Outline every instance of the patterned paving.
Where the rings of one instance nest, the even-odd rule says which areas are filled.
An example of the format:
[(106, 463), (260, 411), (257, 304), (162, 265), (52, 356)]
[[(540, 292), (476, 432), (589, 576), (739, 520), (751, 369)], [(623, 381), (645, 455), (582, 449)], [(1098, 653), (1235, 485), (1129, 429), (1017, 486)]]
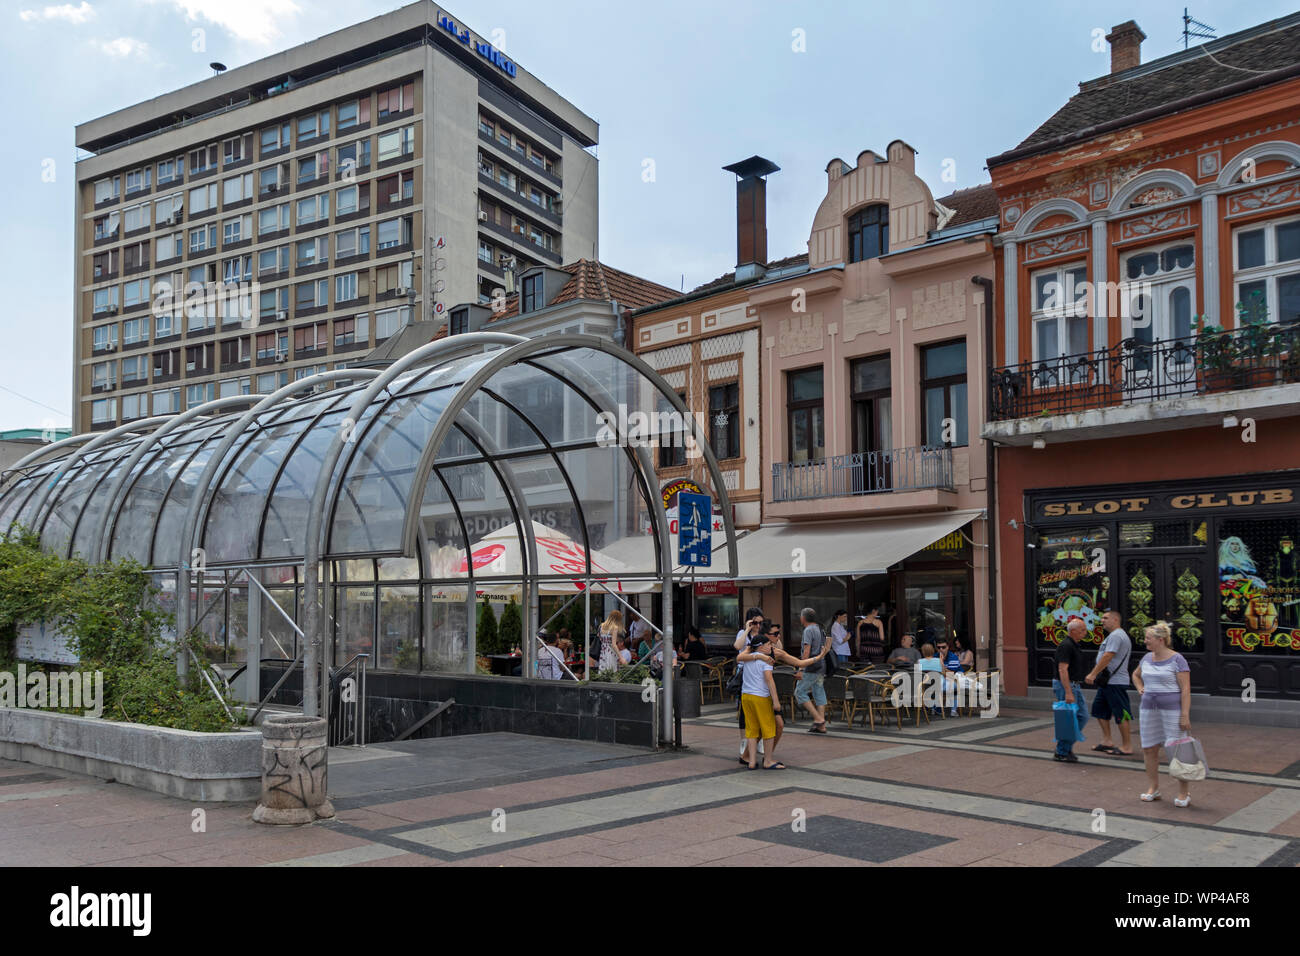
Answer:
[(866, 731), (833, 724), (829, 736), (809, 735), (806, 723), (791, 726), (778, 748), (784, 771), (748, 771), (736, 763), (739, 740), (731, 710), (714, 708), (684, 728), (689, 751), (663, 755), (620, 746), (496, 734), (336, 751), (331, 756), (330, 780), (337, 820), (304, 828), (265, 828), (251, 822), (251, 805), (197, 805), (84, 776), (0, 760), (0, 865), (338, 866), (627, 865), (1300, 866), (1300, 749), (1293, 730), (1204, 724), (1197, 729), (1212, 763), (1212, 778), (1194, 786), (1191, 808), (1136, 800), (1144, 784), (1140, 757), (1114, 758), (1081, 749), (1079, 765), (1052, 762), (1049, 725), (1039, 712), (1007, 713), (993, 720), (972, 718)]

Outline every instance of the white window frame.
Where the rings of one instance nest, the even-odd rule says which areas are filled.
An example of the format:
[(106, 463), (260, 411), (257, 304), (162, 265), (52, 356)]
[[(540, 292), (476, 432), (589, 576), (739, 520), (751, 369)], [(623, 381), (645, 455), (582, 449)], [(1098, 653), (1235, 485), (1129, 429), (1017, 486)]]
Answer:
[[(1281, 320), (1278, 280), (1283, 277), (1300, 274), (1300, 259), (1278, 261), (1277, 227), (1300, 223), (1300, 216), (1291, 215), (1252, 223), (1235, 228), (1232, 232), (1233, 298), (1234, 307), (1243, 301), (1241, 290), (1242, 285), (1264, 282), (1265, 291), (1265, 304), (1269, 323), (1277, 323)], [(1265, 244), (1263, 264), (1243, 269), (1239, 264), (1239, 235), (1263, 229)]]
[[(1030, 288), (1032, 356), (1034, 362), (1056, 362), (1063, 356), (1089, 352), (1088, 343), (1092, 332), (1088, 326), (1087, 265), (1086, 261), (1072, 261), (1033, 271), (1030, 276)], [(1056, 354), (1049, 355), (1043, 354), (1040, 327), (1050, 322), (1054, 324), (1057, 346)], [(1071, 323), (1083, 323), (1084, 339), (1083, 348), (1077, 353), (1071, 349), (1069, 336)], [(1039, 303), (1039, 278), (1047, 278), (1058, 284), (1055, 298), (1050, 296), (1045, 303)], [(1083, 298), (1079, 297), (1073, 274), (1083, 271)], [(1064, 342), (1066, 351), (1060, 350)]]

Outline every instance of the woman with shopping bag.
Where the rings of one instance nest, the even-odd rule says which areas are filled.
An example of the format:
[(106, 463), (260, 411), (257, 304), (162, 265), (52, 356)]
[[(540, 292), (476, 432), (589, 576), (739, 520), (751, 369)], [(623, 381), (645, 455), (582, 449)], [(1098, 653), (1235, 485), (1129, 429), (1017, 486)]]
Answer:
[[(1199, 746), (1190, 736), (1190, 669), (1184, 657), (1172, 649), (1170, 626), (1160, 621), (1145, 630), (1145, 643), (1148, 651), (1132, 675), (1134, 684), (1141, 697), (1139, 729), (1149, 787), (1139, 797), (1146, 802), (1159, 800), (1159, 750), (1163, 745), (1171, 754), (1171, 773), (1178, 781), (1179, 793), (1174, 802), (1177, 807), (1190, 806), (1190, 781), (1197, 776), (1196, 760), (1199, 756), (1199, 773), (1204, 774), (1204, 757)], [(1183, 746), (1186, 740), (1195, 745), (1189, 752)]]

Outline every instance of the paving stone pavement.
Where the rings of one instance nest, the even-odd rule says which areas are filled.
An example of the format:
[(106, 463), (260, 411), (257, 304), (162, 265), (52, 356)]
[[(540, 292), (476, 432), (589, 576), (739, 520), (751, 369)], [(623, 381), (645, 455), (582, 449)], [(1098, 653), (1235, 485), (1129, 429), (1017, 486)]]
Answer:
[[(684, 726), (687, 751), (660, 754), (623, 746), (496, 734), (335, 750), (331, 754), (330, 787), (338, 818), (308, 826), (272, 829), (251, 822), (252, 804), (196, 804), (77, 774), (0, 760), (0, 865), (139, 866), (344, 866), (631, 865), (1300, 866), (1300, 743), (1291, 729), (1205, 725), (1196, 728), (1211, 761), (1211, 779), (1194, 785), (1192, 807), (1136, 799), (1145, 784), (1140, 757), (1110, 757), (1082, 749), (1078, 765), (1056, 764), (1042, 713), (1006, 711), (996, 719), (960, 718), (867, 731), (832, 722), (829, 735), (809, 735), (806, 722), (790, 725), (778, 751), (788, 770), (749, 771), (737, 764), (739, 740), (731, 707), (712, 707)], [(195, 833), (195, 810), (203, 810), (203, 827)]]

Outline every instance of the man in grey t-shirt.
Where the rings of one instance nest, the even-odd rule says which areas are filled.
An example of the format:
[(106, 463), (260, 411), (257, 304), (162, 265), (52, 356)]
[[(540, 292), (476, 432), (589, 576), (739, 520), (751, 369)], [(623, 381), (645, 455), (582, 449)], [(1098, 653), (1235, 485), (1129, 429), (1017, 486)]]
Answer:
[[(1103, 614), (1102, 621), (1106, 636), (1099, 649), (1095, 665), (1085, 678), (1086, 684), (1093, 685), (1101, 672), (1109, 674), (1108, 682), (1099, 687), (1092, 704), (1091, 715), (1097, 719), (1103, 739), (1093, 750), (1114, 755), (1129, 755), (1133, 753), (1131, 741), (1131, 713), (1128, 696), (1132, 647), (1130, 636), (1121, 627), (1121, 616), (1116, 610), (1109, 610)], [(1112, 742), (1110, 720), (1115, 719), (1121, 738), (1121, 746), (1117, 749)]]
[[(823, 684), (825, 669), (824, 660), (818, 660), (802, 670), (794, 691), (795, 703), (809, 712), (814, 722), (810, 732), (825, 734), (825, 710), (827, 701)], [(816, 619), (816, 611), (811, 608), (804, 608), (799, 617), (804, 628), (801, 646), (801, 657), (805, 659), (818, 656), (826, 639)]]

